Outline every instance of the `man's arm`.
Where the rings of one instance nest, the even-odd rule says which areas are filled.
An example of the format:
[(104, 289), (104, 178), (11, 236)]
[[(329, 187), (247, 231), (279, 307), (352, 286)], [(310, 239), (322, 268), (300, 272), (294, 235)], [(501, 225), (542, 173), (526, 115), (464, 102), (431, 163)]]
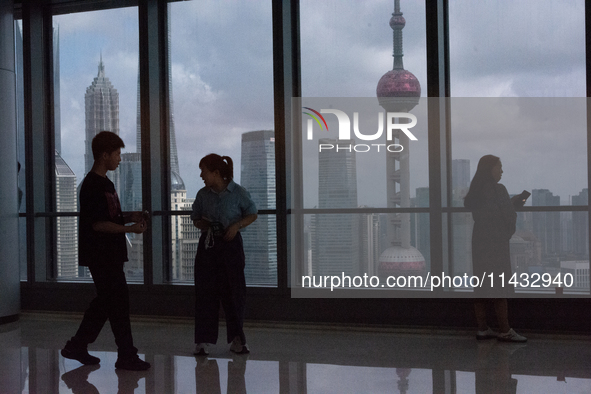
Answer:
[(107, 221), (98, 221), (93, 224), (92, 227), (94, 231), (108, 233), (132, 233), (140, 234), (144, 232), (148, 226), (143, 222), (136, 223), (130, 226), (121, 225), (113, 222)]
[(145, 212), (139, 211), (131, 211), (129, 212), (123, 212), (123, 216), (125, 224), (130, 223), (134, 223), (145, 222), (149, 219), (149, 214), (146, 210)]

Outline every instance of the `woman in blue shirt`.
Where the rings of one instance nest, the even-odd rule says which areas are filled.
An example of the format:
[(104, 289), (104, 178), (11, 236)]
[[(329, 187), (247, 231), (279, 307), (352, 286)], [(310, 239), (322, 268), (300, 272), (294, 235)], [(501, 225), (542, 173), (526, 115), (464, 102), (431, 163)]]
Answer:
[(201, 159), (199, 166), (205, 186), (196, 195), (191, 218), (195, 226), (201, 230), (194, 270), (196, 296), (195, 315), (195, 355), (208, 355), (207, 345), (211, 343), (216, 344), (218, 335), (218, 314), (220, 301), (224, 310), (227, 326), (227, 340), (231, 345), (230, 350), (236, 353), (249, 353), (243, 329), (243, 323), (246, 293), (246, 288), (244, 272), (245, 258), (240, 230), (255, 221), (257, 217), (257, 209), (247, 190), (233, 181), (233, 162), (230, 157), (210, 154)]

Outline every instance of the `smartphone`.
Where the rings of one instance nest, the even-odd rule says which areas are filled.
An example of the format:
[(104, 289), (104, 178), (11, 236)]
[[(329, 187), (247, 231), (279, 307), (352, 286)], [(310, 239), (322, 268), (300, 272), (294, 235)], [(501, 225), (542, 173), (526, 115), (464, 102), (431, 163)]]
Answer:
[(520, 196), (520, 200), (522, 200), (524, 204), (528, 198), (531, 194), (531, 193), (525, 190), (518, 196)]

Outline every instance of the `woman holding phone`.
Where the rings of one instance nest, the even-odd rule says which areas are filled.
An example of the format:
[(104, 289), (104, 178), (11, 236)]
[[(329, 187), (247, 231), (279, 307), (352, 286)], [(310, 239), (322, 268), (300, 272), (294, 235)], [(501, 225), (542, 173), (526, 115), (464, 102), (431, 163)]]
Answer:
[[(471, 210), (474, 221), (472, 237), (472, 252), (473, 274), (479, 277), (492, 274), (497, 279), (499, 274), (504, 273), (506, 278), (511, 278), (512, 273), (510, 255), (510, 239), (516, 228), (516, 216), (515, 207), (523, 206), (524, 200), (521, 195), (510, 198), (506, 188), (499, 182), (503, 173), (501, 160), (497, 157), (492, 155), (485, 155), (479, 161), (477, 170), (464, 201), (464, 205)], [(513, 287), (494, 283), (485, 282), (481, 287), (474, 287), (474, 293), (480, 298), (475, 299), (474, 306), (478, 328), (477, 339), (485, 339), (496, 338), (500, 341), (513, 342), (526, 342), (528, 339), (516, 333), (509, 325), (507, 300), (514, 292)], [(487, 325), (486, 306), (486, 300), (492, 298), (500, 332), (496, 333)]]

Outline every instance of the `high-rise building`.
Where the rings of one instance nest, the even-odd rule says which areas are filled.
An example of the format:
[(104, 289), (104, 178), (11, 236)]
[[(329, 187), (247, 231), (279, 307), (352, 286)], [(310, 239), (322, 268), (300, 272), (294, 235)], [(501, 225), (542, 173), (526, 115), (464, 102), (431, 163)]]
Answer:
[[(315, 215), (313, 228), (311, 228), (313, 240), (312, 247), (312, 275), (356, 275), (360, 272), (359, 253), (359, 221), (353, 214), (319, 214)], [(351, 208), (357, 208), (357, 183), (355, 151), (349, 148), (355, 144), (354, 140), (319, 139), (319, 144), (341, 145), (350, 149), (338, 149), (319, 152), (319, 189), (318, 196), (320, 209)]]
[[(170, 17), (167, 24), (168, 55), (168, 88), (169, 110), (168, 127), (169, 125), (169, 142), (170, 164), (171, 171), (170, 176), (171, 198), (171, 208), (174, 210), (190, 210), (192, 206), (186, 206), (188, 200), (186, 199), (187, 191), (184, 182), (180, 174), (180, 169), (177, 150), (175, 124), (174, 119), (174, 100), (172, 87), (171, 64), (171, 44)], [(190, 237), (194, 237), (196, 229), (190, 229), (187, 225), (193, 226), (192, 222), (185, 217), (173, 215), (171, 219), (172, 265), (172, 280), (193, 280), (192, 266), (188, 272), (187, 263), (192, 265), (196, 250), (196, 248), (193, 253), (194, 242), (191, 238), (183, 241), (183, 234)], [(140, 89), (139, 62), (138, 63), (136, 129), (136, 151), (138, 155), (141, 155), (142, 148), (141, 143), (141, 112)], [(193, 254), (191, 259), (183, 257)], [(170, 4), (168, 4), (168, 9), (170, 13)], [(184, 247), (189, 249), (185, 250)]]
[(141, 162), (141, 158), (139, 153), (121, 153), (121, 161), (119, 165), (120, 179), (120, 190), (118, 190), (122, 211), (138, 211), (142, 210), (142, 185)]
[[(91, 169), (94, 162), (94, 158), (92, 152), (92, 140), (100, 131), (111, 131), (119, 136), (119, 96), (117, 91), (105, 75), (105, 69), (101, 53), (98, 69), (98, 73), (91, 84), (86, 90), (85, 97), (85, 152), (84, 157), (85, 163), (84, 178)], [(119, 168), (114, 171), (108, 171), (107, 175), (114, 184), (118, 194), (120, 189), (119, 178)], [(87, 267), (80, 267), (78, 277), (89, 277), (89, 271)], [(78, 185), (78, 192), (81, 185)]]
[(61, 141), (61, 116), (60, 73), (60, 66), (59, 35), (59, 25), (53, 29), (53, 80), (54, 102), (54, 135), (55, 145), (54, 149), (61, 155), (62, 154)]
[[(142, 211), (142, 194), (141, 159), (139, 153), (123, 153), (121, 156), (121, 161), (118, 168), (119, 174), (120, 187), (118, 193), (120, 200), (122, 211)], [(143, 234), (126, 233), (126, 237), (128, 242), (128, 262), (125, 263), (124, 269), (128, 280), (141, 280), (143, 277)]]
[[(589, 218), (587, 212), (572, 212), (572, 252), (579, 258), (589, 258)], [(587, 206), (589, 203), (588, 188), (584, 188), (577, 196), (572, 196), (572, 205), (576, 205)]]
[[(425, 259), (426, 269), (430, 269), (430, 226), (429, 215), (426, 213), (414, 213), (412, 215), (415, 227), (413, 233), (414, 239), (411, 239), (411, 243), (419, 250)], [(416, 207), (425, 208), (429, 206), (429, 187), (421, 187), (416, 189), (415, 193), (414, 206)]]
[[(457, 275), (465, 273), (472, 274), (471, 250), (472, 252), (471, 243), (473, 223), (472, 214), (468, 212), (456, 212), (451, 215), (452, 227), (452, 259), (450, 263), (452, 272)], [(454, 159), (452, 162), (452, 205), (456, 207), (464, 207), (464, 199), (469, 189), (470, 181), (470, 161), (466, 159)]]
[[(359, 234), (359, 246), (360, 272), (365, 273), (372, 276), (377, 274), (379, 257), (381, 252), (380, 237), (380, 228), (381, 222), (379, 213), (370, 213), (368, 214), (362, 214), (358, 215), (359, 223), (358, 222)], [(362, 206), (359, 208), (367, 208), (367, 206)]]
[[(85, 170), (84, 177), (91, 169), (94, 162), (91, 143), (93, 138), (101, 131), (111, 131), (119, 136), (119, 94), (105, 74), (105, 67), (103, 63), (101, 53), (97, 76), (86, 90), (85, 97)], [(109, 177), (115, 185), (116, 190), (119, 190), (119, 172), (117, 170), (108, 172)]]
[[(171, 219), (172, 264), (172, 279), (183, 281), (193, 279), (192, 272), (190, 278), (187, 274), (187, 263), (193, 265), (195, 254), (193, 254), (193, 260), (185, 261), (187, 250), (183, 248), (191, 247), (190, 243), (184, 242), (192, 239), (198, 240), (198, 230), (187, 216), (173, 215)], [(176, 211), (191, 211), (192, 207), (192, 201), (187, 200), (187, 194), (183, 184), (181, 189), (171, 191), (171, 210)], [(189, 237), (186, 241), (183, 237)]]
[[(190, 203), (187, 208), (188, 201), (186, 197), (187, 191), (183, 180), (180, 174), (180, 170), (178, 158), (174, 117), (173, 92), (172, 90), (170, 40), (170, 18), (167, 27), (168, 51), (168, 83), (169, 117), (168, 121), (169, 131), (169, 142), (170, 164), (171, 171), (170, 175), (171, 207), (172, 210), (191, 210)], [(183, 241), (183, 234), (193, 237), (196, 230), (185, 227), (189, 224), (194, 227), (191, 221), (184, 217), (173, 215), (171, 218), (171, 229), (172, 267), (171, 280), (193, 280), (192, 267), (188, 274), (186, 265), (190, 263), (192, 265), (196, 250), (185, 250), (184, 247), (193, 248), (191, 239)], [(137, 90), (136, 133), (136, 154), (140, 161), (142, 151), (141, 136), (141, 109), (139, 64), (138, 62)], [(136, 200), (141, 210), (141, 182), (139, 185), (139, 199)], [(182, 257), (193, 253), (192, 260)], [(141, 175), (141, 165), (139, 161), (137, 167)], [(138, 246), (141, 250), (141, 241), (138, 241)], [(170, 3), (168, 6), (170, 11)]]
[[(242, 133), (241, 152), (241, 185), (248, 191), (259, 210), (275, 209), (276, 205), (275, 160), (275, 139), (273, 130), (260, 130)], [(245, 271), (246, 283), (251, 284), (277, 285), (277, 241), (276, 220), (274, 215), (259, 215), (256, 221), (247, 227), (242, 233), (246, 258)]]
[[(179, 224), (180, 228), (179, 241), (181, 254), (180, 259), (180, 270), (178, 273), (179, 280), (186, 281), (193, 281), (194, 277), (194, 262), (198, 247), (199, 238), (201, 234), (200, 230), (194, 226), (193, 222), (190, 218), (189, 214), (185, 215), (179, 217)], [(180, 209), (190, 212), (192, 211), (192, 205), (194, 201), (194, 198), (186, 198), (184, 206)]]
[[(77, 226), (78, 218), (74, 216), (57, 216), (56, 224), (57, 274), (58, 278), (74, 278), (78, 276), (78, 230)], [(56, 150), (55, 152), (56, 208), (56, 212), (77, 212), (76, 176)]]
[[(421, 92), (420, 82), (411, 72), (404, 69), (403, 60), (403, 48), (402, 31), (406, 23), (400, 8), (400, 0), (395, 0), (393, 13), (389, 23), (393, 31), (393, 69), (384, 74), (380, 79), (377, 85), (376, 92), (379, 103), (387, 112), (409, 112), (418, 104)], [(419, 275), (425, 273), (425, 260), (420, 251), (411, 245), (410, 213), (397, 213), (389, 215), (388, 226), (388, 235), (391, 245), (380, 255), (379, 272), (381, 276), (396, 275), (410, 273)], [(410, 208), (410, 171), (409, 164), (410, 150), (409, 137), (399, 130), (392, 133), (393, 142), (403, 146), (403, 150), (399, 152), (386, 152), (387, 208)]]
[[(169, 112), (170, 160), (172, 189), (180, 190), (184, 190), (184, 184), (180, 176), (180, 170), (178, 158), (174, 117), (174, 112), (171, 67), (171, 41), (170, 18), (168, 18), (167, 26), (168, 54), (168, 68), (168, 88)], [(141, 154), (141, 121), (140, 92), (139, 64), (138, 65), (137, 94), (137, 113), (136, 136), (136, 152)], [(171, 5), (168, 3), (168, 12), (170, 12)], [(177, 187), (179, 183), (182, 183), (182, 188)]]
[(453, 206), (463, 206), (463, 199), (467, 193), (469, 188), (470, 182), (470, 161), (466, 159), (453, 159), (452, 162), (452, 190)]
[(468, 188), (471, 182), (470, 175), (470, 160), (466, 159), (452, 159), (452, 188), (457, 189)]
[[(60, 63), (59, 26), (53, 28), (53, 76), (54, 112), (55, 186), (55, 196), (56, 212), (77, 212), (78, 206), (76, 185), (77, 177), (61, 155), (62, 151), (61, 144), (61, 124)], [(55, 219), (56, 233), (57, 278), (74, 278), (78, 276), (78, 218), (73, 216), (59, 216)]]
[[(561, 246), (560, 212), (535, 212), (532, 216), (533, 232), (540, 242), (542, 250), (542, 258), (545, 259), (558, 256), (562, 251)], [(532, 189), (532, 206), (560, 206), (560, 196), (554, 196), (548, 189)]]

